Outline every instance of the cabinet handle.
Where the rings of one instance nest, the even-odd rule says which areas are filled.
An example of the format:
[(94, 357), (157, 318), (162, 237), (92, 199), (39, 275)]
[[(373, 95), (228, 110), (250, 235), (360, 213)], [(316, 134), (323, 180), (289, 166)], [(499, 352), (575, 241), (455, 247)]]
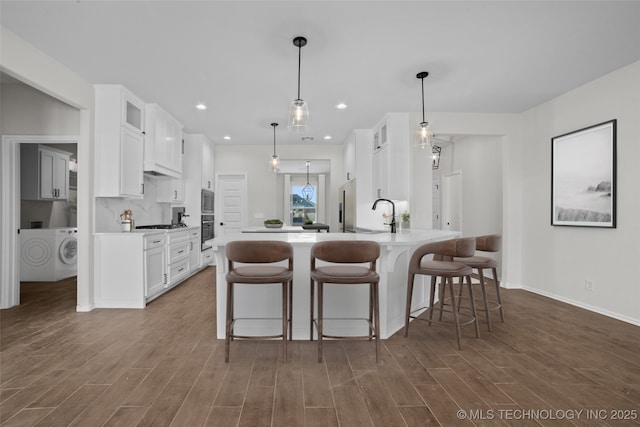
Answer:
[(184, 271), (184, 268), (181, 268), (177, 271), (180, 272)]
[(174, 190), (174, 200), (178, 199), (177, 198), (177, 190)]
[(211, 186), (211, 181), (208, 181), (208, 187), (210, 190)]
[(162, 241), (160, 240), (154, 240), (153, 243), (159, 243)]
[(165, 272), (164, 276), (164, 280), (163, 283), (166, 284), (167, 282), (167, 275)]
[(141, 186), (141, 194), (144, 194), (144, 183), (142, 183)]
[(183, 251), (185, 250), (181, 250), (177, 252), (180, 254), (185, 252)]

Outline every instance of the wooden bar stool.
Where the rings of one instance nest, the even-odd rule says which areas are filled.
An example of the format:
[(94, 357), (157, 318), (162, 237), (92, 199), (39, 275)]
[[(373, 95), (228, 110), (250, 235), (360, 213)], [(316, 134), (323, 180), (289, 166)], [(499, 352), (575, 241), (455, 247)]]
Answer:
[[(379, 293), (378, 288), (379, 276), (376, 270), (376, 262), (380, 254), (380, 248), (378, 242), (368, 241), (327, 241), (314, 244), (311, 249), (311, 259), (310, 284), (311, 288), (310, 327), (310, 339), (313, 340), (313, 328), (315, 323), (318, 337), (318, 362), (322, 362), (323, 354), (322, 344), (323, 338), (344, 339), (375, 339), (376, 362), (379, 363), (380, 322), (379, 317)], [(323, 329), (324, 314), (323, 309), (324, 300), (323, 295), (324, 284), (341, 285), (369, 284), (369, 316), (366, 320), (368, 324), (368, 336), (338, 336), (324, 334)], [(314, 306), (315, 282), (317, 282), (318, 301), (317, 299), (318, 318), (314, 320)], [(317, 260), (332, 264), (320, 266), (315, 265)], [(346, 264), (368, 264), (368, 266), (356, 265), (343, 265)]]
[[(475, 238), (462, 238), (425, 244), (415, 250), (409, 262), (405, 323), (405, 338), (408, 334), (410, 319), (424, 320), (430, 323), (439, 323), (452, 324), (442, 321), (442, 315), (446, 310), (444, 300), (447, 287), (451, 298), (451, 311), (453, 318), (453, 325), (456, 329), (458, 348), (461, 349), (461, 326), (474, 323), (476, 336), (479, 337), (479, 331), (471, 281), (472, 268), (463, 263), (454, 261), (452, 257), (469, 257), (473, 255), (475, 250)], [(431, 276), (430, 305), (425, 310), (429, 312), (428, 320), (412, 315), (411, 306), (415, 274), (427, 275)], [(469, 306), (470, 313), (468, 322), (460, 323), (460, 308), (454, 287), (454, 281), (455, 277), (459, 278), (459, 286), (464, 287), (462, 280), (466, 278), (470, 301)], [(441, 277), (439, 301), (439, 308), (434, 305), (437, 277)], [(439, 321), (433, 320), (433, 311), (439, 311)], [(423, 259), (426, 255), (433, 255), (433, 260)]]
[[(291, 308), (289, 302), (289, 296), (292, 291), (293, 269), (293, 246), (286, 242), (274, 241), (233, 241), (226, 244), (226, 256), (228, 260), (228, 271), (226, 275), (227, 289), (226, 309), (225, 362), (229, 362), (230, 341), (235, 338), (248, 339), (265, 339), (282, 338), (283, 362), (287, 362), (287, 327), (291, 320)], [(234, 334), (234, 326), (236, 319), (234, 315), (234, 285), (243, 284), (259, 285), (282, 283), (282, 334), (263, 336), (244, 336)], [(288, 261), (288, 265), (267, 265), (281, 262)]]
[[(502, 303), (500, 295), (500, 286), (497, 274), (497, 261), (489, 257), (475, 255), (468, 258), (455, 258), (454, 260), (464, 263), (473, 269), (476, 269), (480, 280), (479, 284), (481, 291), (484, 310), (486, 314), (486, 319), (489, 331), (492, 330), (490, 311), (499, 310), (501, 320), (504, 324), (504, 316)], [(483, 235), (476, 238), (476, 251), (487, 252), (500, 252), (502, 244), (502, 237), (499, 235)], [(489, 301), (486, 292), (486, 283), (483, 270), (491, 268), (493, 276), (493, 280), (495, 287), (496, 297), (496, 301)]]

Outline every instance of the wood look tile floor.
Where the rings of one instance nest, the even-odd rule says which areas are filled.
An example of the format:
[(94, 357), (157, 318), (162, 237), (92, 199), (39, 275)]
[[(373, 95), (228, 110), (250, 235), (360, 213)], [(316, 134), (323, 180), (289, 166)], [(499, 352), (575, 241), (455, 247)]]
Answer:
[(346, 426), (577, 425), (639, 425), (640, 412), (640, 328), (521, 290), (504, 290), (506, 323), (500, 323), (495, 311), (492, 334), (482, 321), (480, 339), (475, 338), (471, 326), (463, 329), (462, 351), (457, 349), (453, 328), (418, 322), (412, 325), (408, 339), (400, 332), (381, 344), (382, 363), (376, 366), (373, 343), (362, 341), (327, 341), (324, 363), (317, 363), (316, 342), (294, 341), (289, 347), (289, 362), (281, 363), (279, 342), (233, 341), (230, 364), (224, 364), (224, 342), (215, 338), (215, 268), (209, 267), (141, 310), (98, 309), (88, 313), (75, 313), (75, 280), (52, 283), (24, 283), (21, 290), (22, 306), (1, 311), (0, 422), (3, 426), (320, 426)]

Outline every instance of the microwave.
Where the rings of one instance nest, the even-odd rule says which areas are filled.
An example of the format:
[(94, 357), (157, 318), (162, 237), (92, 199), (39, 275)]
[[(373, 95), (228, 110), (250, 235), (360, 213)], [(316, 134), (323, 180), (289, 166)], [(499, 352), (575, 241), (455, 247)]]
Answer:
[(214, 192), (206, 190), (202, 190), (201, 197), (201, 209), (202, 213), (214, 213)]

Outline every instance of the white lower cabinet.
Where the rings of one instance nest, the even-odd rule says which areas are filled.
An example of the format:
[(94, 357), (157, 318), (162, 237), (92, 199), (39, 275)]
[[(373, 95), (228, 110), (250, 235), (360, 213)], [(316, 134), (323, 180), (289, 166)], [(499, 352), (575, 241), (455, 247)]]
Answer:
[(189, 263), (190, 253), (189, 230), (180, 230), (178, 231), (174, 230), (167, 232), (168, 256), (168, 261), (169, 265), (168, 269), (169, 283), (169, 287), (189, 276), (190, 272)]
[(100, 233), (95, 234), (95, 307), (100, 308), (144, 308), (148, 302), (162, 294), (186, 279), (200, 269), (200, 229), (195, 227), (165, 231), (157, 230), (144, 232)]
[(166, 237), (163, 232), (162, 234), (154, 234), (149, 236), (145, 236), (144, 240), (145, 256), (145, 296), (147, 300), (161, 293), (168, 283), (167, 276), (167, 262)]
[(205, 267), (214, 263), (214, 257), (213, 248), (207, 248), (201, 252), (201, 265)]
[(194, 228), (189, 232), (190, 254), (189, 258), (190, 270), (192, 273), (200, 269), (201, 265), (201, 248), (200, 233), (200, 229)]

